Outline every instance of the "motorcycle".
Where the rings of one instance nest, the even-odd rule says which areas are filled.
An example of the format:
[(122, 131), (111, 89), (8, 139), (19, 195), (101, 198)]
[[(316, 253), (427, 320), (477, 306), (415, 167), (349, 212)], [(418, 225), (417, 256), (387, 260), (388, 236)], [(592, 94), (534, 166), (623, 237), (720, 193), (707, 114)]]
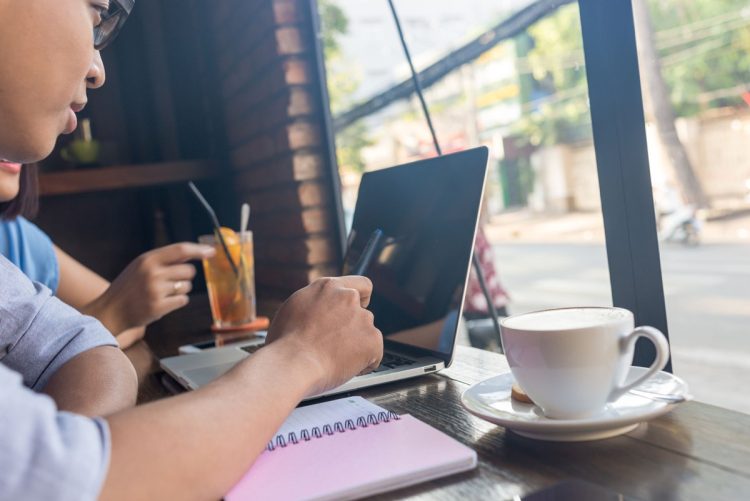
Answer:
[(663, 242), (673, 242), (680, 243), (689, 247), (694, 247), (700, 244), (700, 239), (703, 223), (695, 207), (691, 205), (683, 205), (675, 210), (662, 215), (660, 219), (660, 240)]

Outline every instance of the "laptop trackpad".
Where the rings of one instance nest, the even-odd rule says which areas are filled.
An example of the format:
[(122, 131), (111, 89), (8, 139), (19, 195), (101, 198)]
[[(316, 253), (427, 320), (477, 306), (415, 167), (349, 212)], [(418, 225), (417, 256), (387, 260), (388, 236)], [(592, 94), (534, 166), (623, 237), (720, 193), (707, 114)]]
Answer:
[(235, 361), (228, 363), (195, 369), (185, 370), (183, 374), (186, 379), (199, 387), (203, 386), (218, 378), (227, 372), (238, 363)]

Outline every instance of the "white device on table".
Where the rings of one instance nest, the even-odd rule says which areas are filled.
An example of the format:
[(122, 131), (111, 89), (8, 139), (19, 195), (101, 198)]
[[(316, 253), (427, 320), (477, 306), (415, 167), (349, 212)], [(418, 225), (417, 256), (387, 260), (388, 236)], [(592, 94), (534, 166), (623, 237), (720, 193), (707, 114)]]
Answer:
[[(191, 344), (182, 345), (178, 349), (178, 353), (182, 355), (201, 352), (208, 349), (217, 348), (216, 341), (214, 340), (207, 340), (207, 341)], [(239, 347), (256, 344), (259, 338), (264, 340), (267, 333), (267, 331), (257, 331), (254, 337), (250, 337), (239, 340), (235, 342), (227, 343), (224, 344), (220, 347)]]
[[(375, 324), (384, 336), (384, 357), (381, 365), (369, 374), (358, 376), (338, 387), (315, 397), (338, 393), (435, 372), (450, 365), (463, 304), (487, 169), (488, 149), (481, 147), (364, 174), (361, 181), (342, 275), (356, 270), (372, 280), (373, 292), (368, 308), (374, 315)], [(161, 359), (161, 367), (187, 389), (196, 389), (218, 378), (264, 345), (263, 338), (237, 346), (212, 348), (195, 353)], [(372, 251), (372, 240), (377, 240), (378, 248)]]

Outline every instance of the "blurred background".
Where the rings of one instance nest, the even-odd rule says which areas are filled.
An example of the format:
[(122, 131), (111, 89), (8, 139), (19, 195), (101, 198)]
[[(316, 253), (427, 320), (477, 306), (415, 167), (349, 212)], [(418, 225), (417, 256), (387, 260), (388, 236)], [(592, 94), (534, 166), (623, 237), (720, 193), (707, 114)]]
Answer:
[[(396, 3), (444, 152), (481, 144), (489, 146), (492, 157), (483, 221), (494, 252), (499, 278), (509, 295), (508, 313), (515, 314), (542, 308), (576, 305), (612, 305), (578, 7), (576, 1), (514, 0), (400, 0)], [(698, 400), (750, 413), (750, 251), (750, 2), (744, 0), (633, 0), (651, 172), (675, 373), (686, 378)], [(349, 225), (361, 173), (435, 155), (432, 141), (408, 79), (409, 72), (386, 1), (318, 0), (325, 68), (345, 216)]]

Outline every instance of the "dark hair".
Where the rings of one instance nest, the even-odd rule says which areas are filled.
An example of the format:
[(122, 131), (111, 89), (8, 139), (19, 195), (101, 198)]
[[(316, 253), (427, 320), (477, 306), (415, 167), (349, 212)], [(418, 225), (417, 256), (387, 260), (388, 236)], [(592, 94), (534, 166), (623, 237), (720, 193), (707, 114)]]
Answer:
[(36, 164), (29, 164), (22, 167), (20, 175), (20, 185), (18, 195), (10, 201), (0, 203), (0, 218), (5, 219), (13, 219), (19, 216), (30, 218), (35, 217), (38, 211), (38, 168)]

